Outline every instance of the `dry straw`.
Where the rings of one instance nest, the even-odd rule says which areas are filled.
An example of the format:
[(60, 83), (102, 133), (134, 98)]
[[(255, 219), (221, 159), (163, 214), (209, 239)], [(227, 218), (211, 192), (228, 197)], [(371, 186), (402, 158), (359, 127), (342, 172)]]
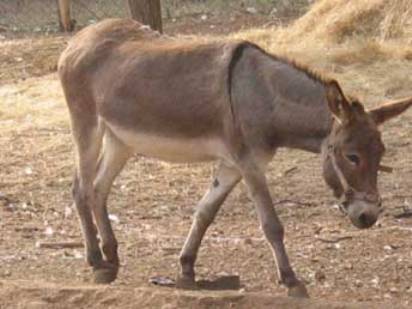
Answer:
[(339, 0), (322, 0), (316, 2), (306, 15), (299, 19), (290, 27), (284, 32), (284, 39), (294, 40), (297, 38), (310, 38), (335, 43), (341, 42), (359, 36), (384, 40), (402, 37), (412, 33), (412, 1), (408, 0), (359, 0), (355, 1)]

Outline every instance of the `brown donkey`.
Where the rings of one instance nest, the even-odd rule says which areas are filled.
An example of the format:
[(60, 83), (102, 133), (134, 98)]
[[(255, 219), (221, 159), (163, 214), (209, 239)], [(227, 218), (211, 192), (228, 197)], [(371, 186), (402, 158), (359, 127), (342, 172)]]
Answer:
[[(350, 101), (345, 97), (336, 81), (323, 78), (287, 60), (268, 54), (257, 46), (245, 41), (215, 42), (177, 40), (160, 35), (132, 20), (107, 20), (84, 29), (75, 36), (61, 56), (59, 63), (59, 73), (70, 113), (77, 158), (73, 194), (84, 236), (88, 263), (93, 266), (96, 282), (108, 283), (116, 278), (119, 265), (116, 240), (108, 217), (106, 202), (113, 181), (131, 155), (136, 154), (177, 162), (219, 160), (219, 167), (209, 189), (198, 205), (191, 229), (180, 255), (181, 273), (178, 282), (179, 286), (188, 287), (195, 285), (194, 263), (202, 238), (228, 194), (240, 180), (244, 180), (255, 203), (262, 230), (273, 250), (280, 281), (288, 287), (289, 295), (305, 297), (307, 293), (305, 286), (298, 280), (290, 265), (283, 241), (284, 229), (275, 211), (265, 177), (265, 168), (279, 147), (297, 148), (322, 154), (324, 159), (324, 177), (354, 225), (360, 228), (368, 228), (375, 223), (381, 211), (381, 200), (377, 186), (377, 177), (384, 148), (377, 126), (406, 110), (412, 103), (412, 98), (404, 99), (367, 112), (358, 101)], [(100, 249), (97, 237), (98, 231), (102, 242)]]

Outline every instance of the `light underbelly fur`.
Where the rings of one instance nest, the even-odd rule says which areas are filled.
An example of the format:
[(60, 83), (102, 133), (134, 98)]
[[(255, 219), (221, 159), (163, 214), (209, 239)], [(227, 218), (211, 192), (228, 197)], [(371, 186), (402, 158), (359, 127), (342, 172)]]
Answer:
[(217, 138), (173, 138), (152, 134), (136, 132), (129, 129), (124, 129), (106, 122), (106, 123), (116, 137), (122, 141), (126, 145), (134, 150), (137, 154), (162, 160), (172, 162), (184, 163), (210, 161), (222, 158), (228, 158), (228, 153), (223, 142)]

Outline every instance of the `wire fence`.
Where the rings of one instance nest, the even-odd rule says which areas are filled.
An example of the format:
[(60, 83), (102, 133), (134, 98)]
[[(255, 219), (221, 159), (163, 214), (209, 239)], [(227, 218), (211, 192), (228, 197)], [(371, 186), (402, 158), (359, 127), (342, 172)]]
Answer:
[[(55, 32), (59, 31), (59, 26), (58, 7), (57, 0), (0, 0), (0, 27), (3, 31), (24, 32)], [(124, 17), (129, 15), (127, 0), (72, 0), (71, 8), (72, 16), (77, 25), (81, 27), (95, 22), (102, 19), (110, 17)]]
[[(59, 31), (58, 0), (0, 0), (0, 32), (4, 31), (19, 32), (34, 32), (51, 33)], [(259, 12), (269, 14), (274, 11), (283, 14), (285, 13), (281, 10), (291, 10), (300, 9), (313, 0), (296, 0), (292, 1), (286, 0), (182, 0), (161, 0), (163, 18), (170, 18), (181, 17), (185, 15), (191, 15), (208, 11), (212, 11), (217, 14), (230, 10), (235, 10), (241, 7), (244, 9), (253, 8), (259, 8)], [(75, 22), (76, 28), (80, 28), (106, 18), (121, 17), (130, 16), (127, 0), (72, 0), (71, 7), (71, 15)]]

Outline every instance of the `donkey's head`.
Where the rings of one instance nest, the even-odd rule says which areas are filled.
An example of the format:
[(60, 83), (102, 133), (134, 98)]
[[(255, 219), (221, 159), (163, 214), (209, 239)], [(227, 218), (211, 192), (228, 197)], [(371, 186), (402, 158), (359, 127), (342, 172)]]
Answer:
[(324, 158), (323, 171), (325, 181), (332, 189), (336, 197), (340, 199), (341, 209), (347, 214), (354, 225), (359, 228), (369, 228), (376, 222), (381, 211), (381, 199), (377, 185), (378, 170), (389, 170), (380, 163), (385, 150), (378, 127), (382, 123), (400, 114), (412, 105), (412, 98), (390, 103), (369, 111), (365, 110), (362, 104), (356, 101), (349, 101), (344, 95), (336, 81), (332, 81), (327, 85), (326, 94), (329, 107), (335, 120), (332, 130), (323, 147), (323, 154)]

